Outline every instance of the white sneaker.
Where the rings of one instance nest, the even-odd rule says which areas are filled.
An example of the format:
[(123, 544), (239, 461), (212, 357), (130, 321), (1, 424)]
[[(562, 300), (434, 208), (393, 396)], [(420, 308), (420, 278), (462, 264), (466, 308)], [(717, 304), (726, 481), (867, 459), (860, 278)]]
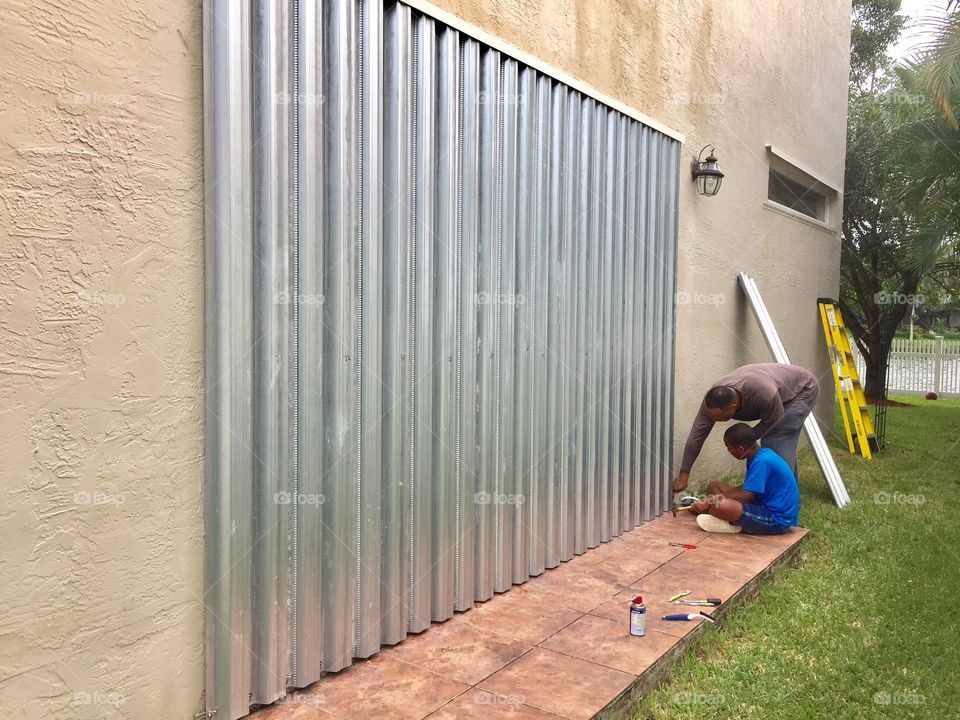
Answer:
[(742, 527), (734, 525), (729, 522), (705, 513), (697, 516), (697, 522), (700, 528), (707, 532), (716, 533), (738, 533), (742, 531)]

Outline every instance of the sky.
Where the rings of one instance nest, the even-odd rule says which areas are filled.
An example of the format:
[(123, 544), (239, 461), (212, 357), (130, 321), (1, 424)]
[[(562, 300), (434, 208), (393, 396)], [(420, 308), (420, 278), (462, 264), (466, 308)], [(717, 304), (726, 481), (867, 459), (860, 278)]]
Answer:
[(946, 13), (947, 0), (902, 0), (900, 14), (906, 16), (908, 20), (900, 39), (890, 50), (891, 56), (898, 61), (908, 59), (916, 49), (917, 45), (932, 39), (932, 32), (927, 28), (917, 27), (918, 21), (931, 17), (943, 17)]

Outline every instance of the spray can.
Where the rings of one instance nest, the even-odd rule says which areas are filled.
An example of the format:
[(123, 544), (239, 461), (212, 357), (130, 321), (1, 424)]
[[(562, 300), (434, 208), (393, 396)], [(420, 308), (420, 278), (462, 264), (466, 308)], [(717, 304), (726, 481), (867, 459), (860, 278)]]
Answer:
[(637, 595), (633, 600), (630, 606), (630, 634), (634, 636), (645, 636), (645, 631), (646, 608), (643, 603), (642, 596)]

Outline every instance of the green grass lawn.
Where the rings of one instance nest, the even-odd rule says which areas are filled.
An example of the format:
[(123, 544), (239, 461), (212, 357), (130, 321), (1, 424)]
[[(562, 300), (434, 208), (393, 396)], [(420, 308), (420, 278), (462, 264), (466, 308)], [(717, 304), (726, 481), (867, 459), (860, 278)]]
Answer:
[(636, 719), (778, 718), (960, 718), (960, 454), (960, 400), (927, 401), (916, 397), (897, 397), (915, 407), (888, 409), (886, 450), (868, 461), (849, 454), (841, 437), (830, 444), (853, 503), (838, 510), (809, 450), (800, 457), (801, 524), (811, 530), (797, 568), (781, 567), (771, 580), (760, 585), (758, 597), (731, 613), (723, 627), (714, 629), (675, 667), (670, 680), (638, 704)]

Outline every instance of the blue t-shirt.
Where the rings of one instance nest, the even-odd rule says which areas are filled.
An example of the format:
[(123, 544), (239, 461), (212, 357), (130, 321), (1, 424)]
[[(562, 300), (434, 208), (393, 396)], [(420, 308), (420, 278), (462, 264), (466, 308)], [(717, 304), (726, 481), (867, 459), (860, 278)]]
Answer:
[(756, 502), (766, 508), (778, 523), (785, 526), (795, 526), (798, 522), (799, 498), (798, 484), (789, 465), (772, 449), (761, 447), (752, 458), (747, 460), (747, 469), (742, 489), (756, 493)]

